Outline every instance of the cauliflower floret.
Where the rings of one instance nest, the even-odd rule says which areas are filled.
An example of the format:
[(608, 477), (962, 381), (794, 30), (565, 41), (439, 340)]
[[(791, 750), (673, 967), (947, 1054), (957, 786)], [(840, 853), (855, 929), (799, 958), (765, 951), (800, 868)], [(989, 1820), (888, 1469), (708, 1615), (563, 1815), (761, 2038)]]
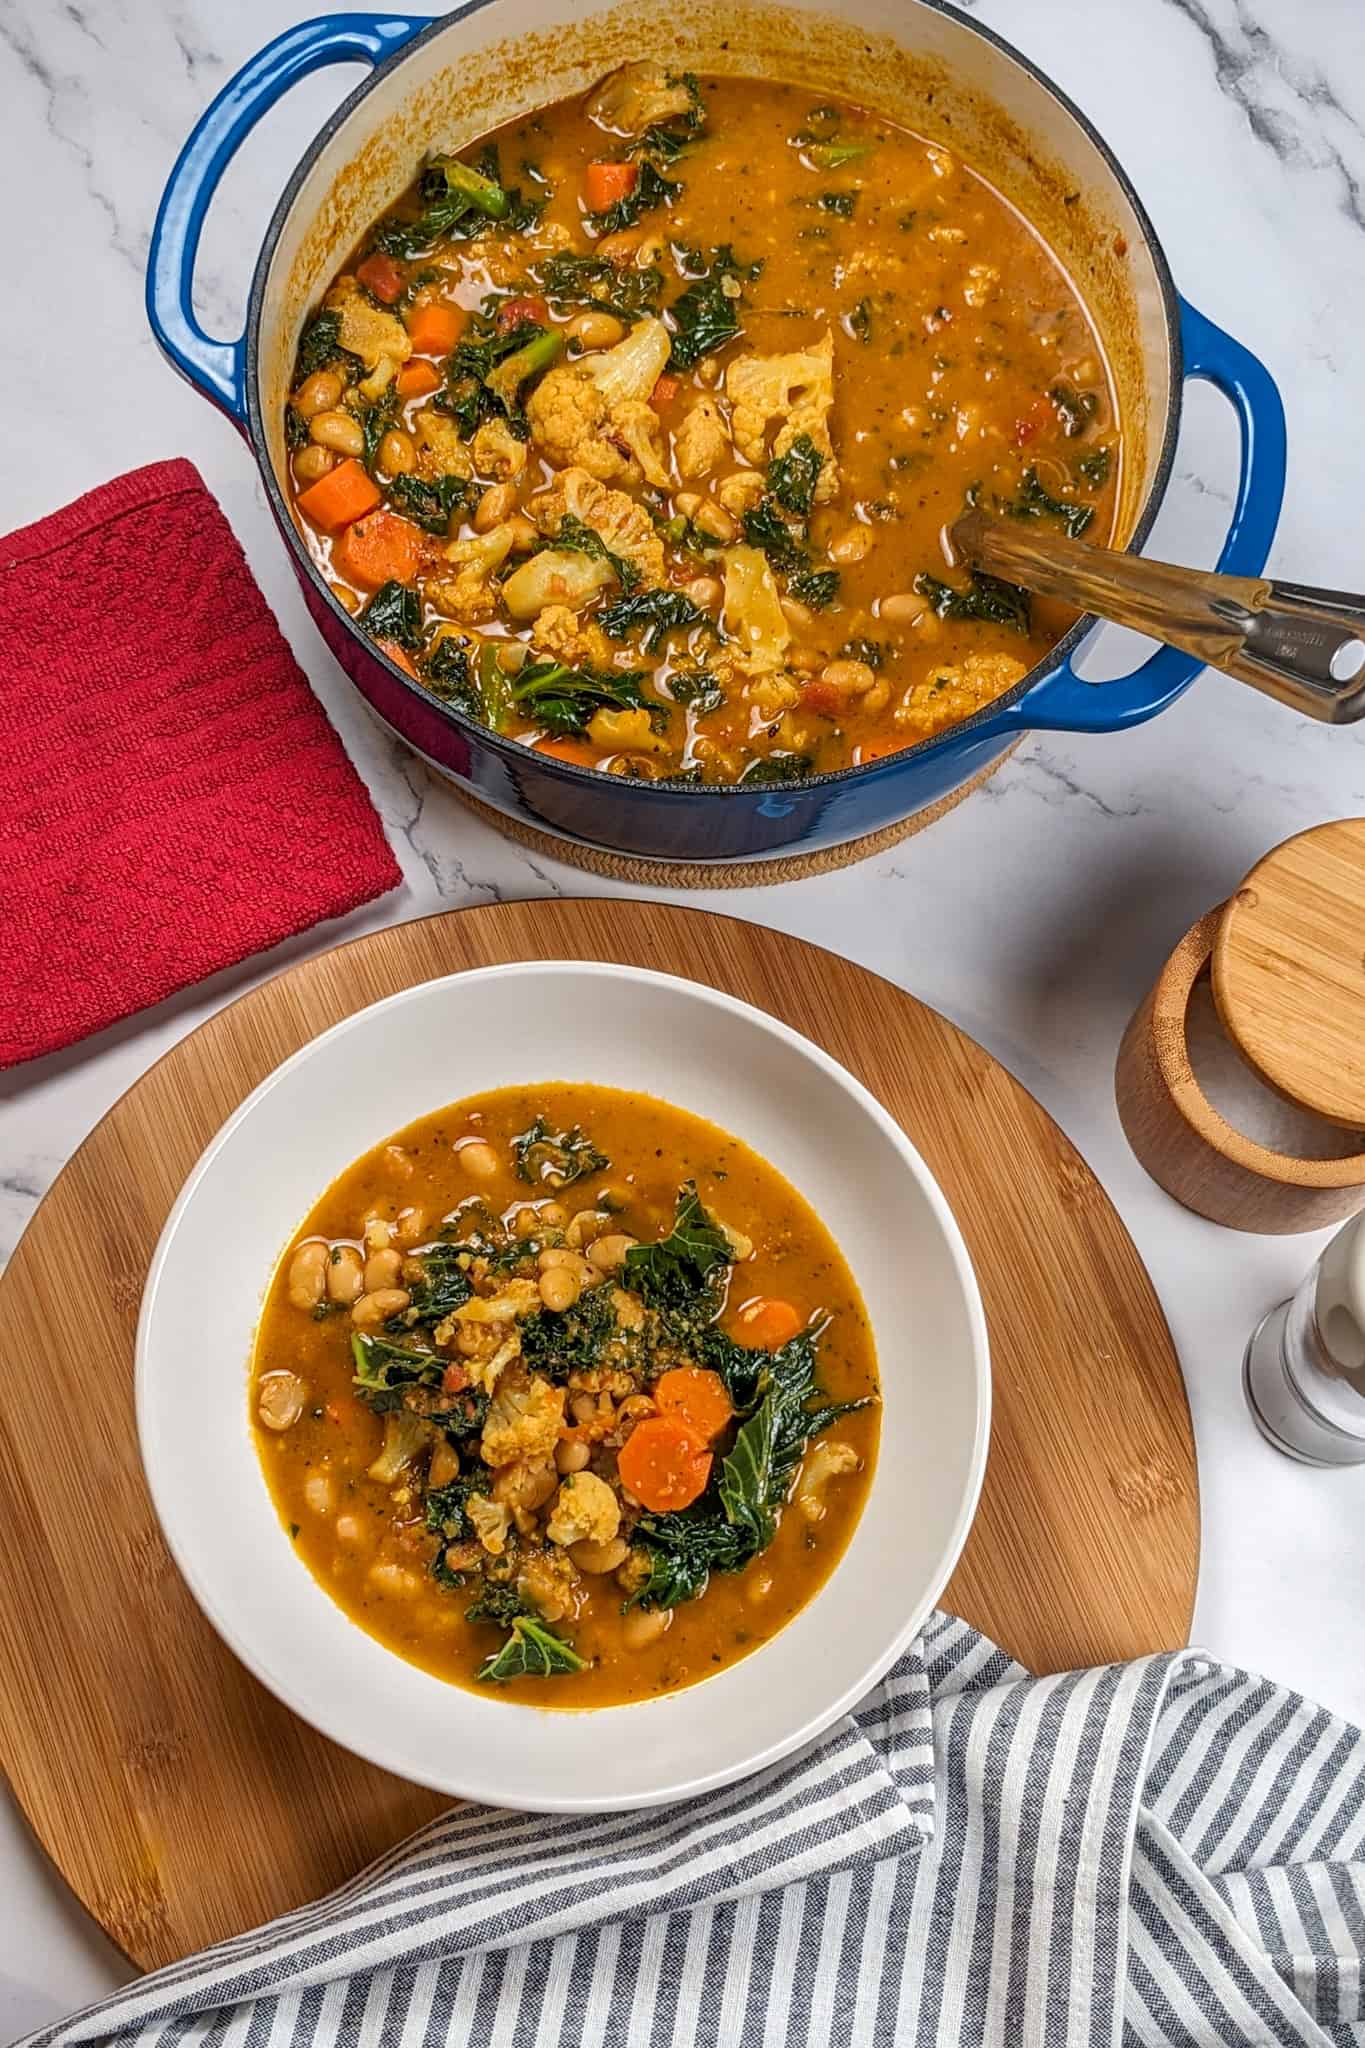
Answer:
[(501, 1383), (492, 1401), (481, 1437), (481, 1455), (486, 1464), (497, 1467), (522, 1459), (537, 1461), (550, 1457), (563, 1427), (565, 1391), (536, 1376), (524, 1384)]
[(753, 705), (763, 723), (768, 724), (794, 708), (800, 702), (801, 692), (800, 687), (788, 672), (768, 672), (758, 676), (744, 688), (743, 694), (745, 701)]
[(510, 617), (519, 622), (534, 619), (547, 609), (571, 612), (582, 608), (617, 582), (611, 563), (577, 551), (548, 548), (533, 555), (507, 578), (502, 587), (502, 596)]
[(678, 471), (685, 478), (696, 478), (708, 473), (731, 453), (729, 436), (723, 416), (715, 399), (704, 395), (693, 404), (674, 435), (673, 449)]
[(893, 713), (893, 722), (898, 729), (924, 738), (967, 718), (1004, 693), (1026, 674), (1025, 664), (1006, 654), (970, 653), (957, 665), (946, 665), (929, 670), (923, 681), (911, 688)]
[(530, 508), (538, 528), (550, 537), (556, 535), (566, 515), (593, 529), (611, 552), (628, 560), (638, 572), (642, 586), (655, 588), (664, 582), (664, 546), (646, 512), (627, 493), (608, 489), (583, 467), (573, 466), (560, 473), (549, 491), (537, 497)]
[(752, 469), (735, 473), (721, 480), (715, 488), (715, 495), (723, 507), (734, 517), (742, 521), (744, 514), (755, 506), (764, 493), (765, 483), (763, 474)]
[(511, 1520), (511, 1512), (508, 1506), (483, 1495), (476, 1495), (469, 1497), (467, 1508), (468, 1516), (483, 1549), (491, 1555), (499, 1556), (504, 1553)]
[(565, 1547), (578, 1541), (609, 1542), (618, 1535), (620, 1524), (620, 1502), (608, 1484), (589, 1470), (565, 1476), (561, 1483), (546, 1532), (550, 1540)]
[(828, 502), (838, 491), (839, 479), (830, 434), (829, 417), (833, 401), (833, 338), (829, 330), (813, 349), (776, 356), (743, 355), (727, 366), (726, 391), (732, 405), (732, 429), (735, 445), (745, 460), (759, 467), (767, 461), (766, 434), (773, 419), (783, 420), (771, 450), (774, 456), (784, 455), (798, 436), (807, 435), (824, 460), (814, 494), (817, 502)]
[(499, 1294), (491, 1298), (473, 1297), (440, 1323), (433, 1336), (438, 1348), (460, 1339), (461, 1355), (472, 1385), (490, 1393), (506, 1367), (521, 1354), (521, 1342), (514, 1323), (541, 1305), (536, 1282), (513, 1278)]
[(555, 1622), (574, 1610), (579, 1575), (571, 1560), (560, 1551), (550, 1552), (539, 1550), (526, 1556), (517, 1580), (517, 1590), (546, 1621)]
[(469, 450), (462, 440), (454, 420), (430, 407), (425, 407), (416, 414), (412, 423), (417, 473), (428, 479), (448, 474), (470, 477), (473, 467)]
[(850, 1444), (825, 1440), (816, 1444), (805, 1459), (798, 1482), (795, 1503), (803, 1518), (811, 1522), (820, 1521), (826, 1512), (825, 1489), (831, 1478), (857, 1469), (860, 1463), (858, 1455)]
[(401, 321), (393, 314), (377, 306), (363, 294), (352, 278), (340, 280), (325, 297), (324, 309), (340, 314), (338, 341), (340, 347), (359, 357), (369, 372), (375, 371), (383, 357), (402, 365), (412, 354), (412, 343)]
[(670, 78), (656, 61), (644, 60), (626, 65), (608, 75), (596, 89), (588, 105), (588, 116), (599, 126), (617, 134), (638, 135), (651, 125), (691, 111), (693, 105), (692, 94), (682, 78)]
[(604, 708), (594, 713), (588, 727), (589, 736), (599, 747), (613, 751), (641, 754), (670, 752), (669, 742), (654, 732), (647, 709), (612, 710)]
[(519, 475), (525, 467), (527, 459), (526, 443), (514, 436), (504, 419), (490, 419), (477, 428), (470, 445), (474, 468), (482, 476), (490, 476), (499, 481), (509, 480)]
[(536, 1461), (521, 1460), (499, 1468), (493, 1484), (493, 1497), (510, 1511), (521, 1534), (528, 1537), (534, 1532), (536, 1511), (543, 1506), (555, 1492), (559, 1476), (552, 1459)]
[(724, 574), (723, 626), (735, 643), (735, 657), (748, 673), (757, 674), (782, 669), (792, 636), (791, 627), (782, 609), (775, 579), (763, 551), (750, 546), (738, 546), (723, 550)]
[(581, 621), (568, 606), (552, 605), (542, 611), (532, 626), (530, 637), (537, 654), (551, 657), (571, 667), (585, 666), (603, 669), (611, 667), (614, 650), (602, 629), (590, 621)]
[(621, 343), (548, 370), (526, 401), (526, 416), (535, 440), (555, 467), (578, 465), (602, 482), (647, 480), (664, 489), (670, 480), (663, 465), (662, 428), (647, 401), (668, 359), (672, 340), (661, 319), (650, 317), (639, 321)]
[(485, 533), (452, 543), (445, 550), (445, 558), (453, 567), (454, 575), (439, 574), (426, 580), (423, 593), (445, 615), (469, 623), (494, 616), (499, 595), (491, 580), (510, 552), (516, 534), (508, 522)]

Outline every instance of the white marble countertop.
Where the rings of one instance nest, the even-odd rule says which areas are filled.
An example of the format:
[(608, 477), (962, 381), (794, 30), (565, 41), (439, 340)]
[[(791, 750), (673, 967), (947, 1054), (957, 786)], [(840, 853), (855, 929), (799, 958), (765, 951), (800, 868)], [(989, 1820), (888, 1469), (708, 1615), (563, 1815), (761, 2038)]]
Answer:
[[(847, 954), (912, 989), (980, 1039), (1044, 1101), (1110, 1189), (1152, 1272), (1184, 1361), (1198, 1435), (1204, 1520), (1196, 1641), (1365, 1720), (1365, 1469), (1330, 1475), (1296, 1467), (1264, 1446), (1242, 1405), (1240, 1357), (1253, 1322), (1299, 1280), (1322, 1240), (1241, 1237), (1186, 1215), (1146, 1180), (1123, 1141), (1112, 1101), (1112, 1064), (1121, 1030), (1177, 936), (1275, 842), (1312, 822), (1365, 810), (1365, 748), (1357, 735), (1308, 725), (1221, 678), (1206, 675), (1168, 715), (1126, 736), (1029, 742), (983, 792), (931, 831), (867, 865), (795, 886), (709, 900)], [(142, 314), (143, 269), (153, 212), (172, 156), (214, 91), (273, 32), (317, 10), (288, 0), (80, 0), (9, 0), (0, 10), (0, 168), (23, 201), (7, 218), (9, 270), (31, 308), (60, 302), (68, 313), (6, 364), (0, 528), (30, 521), (113, 474), (162, 456), (190, 455), (221, 502), (290, 641), (376, 796), (405, 873), (405, 887), (368, 913), (327, 928), (69, 1051), (0, 1078), (0, 1255), (7, 1253), (62, 1163), (108, 1106), (166, 1048), (241, 989), (290, 960), (376, 925), (504, 896), (603, 893), (592, 877), (532, 858), (479, 823), (371, 725), (309, 624), (247, 452), (234, 432), (163, 365)], [(1289, 494), (1272, 565), (1298, 580), (1358, 588), (1360, 335), (1365, 317), (1365, 13), (1351, 0), (983, 0), (974, 13), (1029, 51), (1098, 123), (1137, 183), (1186, 295), (1260, 353), (1280, 382), (1290, 422)], [(127, 1969), (80, 1913), (0, 1793), (0, 2040), (94, 1997)], [(301, 144), (354, 79), (339, 70), (309, 78), (266, 120), (228, 176), (206, 237), (199, 301), (209, 327), (233, 332), (266, 218)], [(1154, 552), (1209, 563), (1229, 502), (1235, 452), (1230, 416), (1212, 394), (1194, 389)]]

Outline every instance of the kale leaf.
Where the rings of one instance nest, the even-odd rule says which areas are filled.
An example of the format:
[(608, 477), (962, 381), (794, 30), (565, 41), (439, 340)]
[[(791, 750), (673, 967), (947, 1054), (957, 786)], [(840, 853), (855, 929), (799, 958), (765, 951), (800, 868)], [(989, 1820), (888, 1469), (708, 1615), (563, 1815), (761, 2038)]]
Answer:
[(835, 569), (803, 569), (789, 576), (788, 590), (791, 597), (813, 610), (826, 609), (837, 594), (840, 581), (840, 572)]
[(705, 669), (674, 669), (668, 679), (668, 687), (674, 701), (680, 705), (691, 706), (697, 719), (703, 718), (719, 708), (727, 701), (725, 692), (711, 672)]
[(1033, 468), (1024, 471), (1019, 491), (1015, 499), (1005, 503), (1003, 508), (1010, 516), (1021, 519), (1056, 518), (1063, 526), (1068, 538), (1079, 539), (1094, 519), (1094, 507), (1056, 498), (1042, 484)]
[(402, 1394), (410, 1387), (439, 1387), (448, 1362), (433, 1352), (406, 1347), (382, 1338), (356, 1331), (350, 1336), (354, 1371), (353, 1383), (358, 1396), (377, 1412), (387, 1413), (403, 1405)]
[(809, 515), (825, 458), (807, 433), (797, 435), (783, 455), (776, 457), (769, 463), (766, 482), (767, 491), (786, 510), (801, 516)]
[(390, 498), (405, 515), (425, 531), (444, 536), (448, 533), (453, 517), (470, 509), (480, 496), (480, 487), (467, 478), (451, 472), (431, 481), (411, 473), (395, 476), (386, 484)]
[(827, 191), (819, 195), (818, 204), (821, 209), (844, 219), (851, 219), (856, 209), (859, 193), (855, 190), (844, 190), (840, 191)]
[(705, 1211), (694, 1182), (688, 1181), (677, 1193), (674, 1222), (668, 1234), (652, 1243), (632, 1246), (626, 1253), (624, 1263), (625, 1285), (639, 1293), (648, 1306), (666, 1308), (692, 1304), (718, 1270), (733, 1263), (733, 1254), (726, 1233)]
[(603, 211), (586, 216), (586, 225), (602, 235), (623, 231), (636, 225), (642, 214), (673, 202), (683, 190), (682, 183), (665, 177), (654, 162), (646, 157), (641, 161), (636, 181), (632, 189)]
[(293, 404), (286, 404), (284, 420), (286, 444), (291, 450), (295, 450), (307, 444), (310, 438), (308, 422)]
[(506, 418), (514, 433), (525, 439), (526, 427), (517, 403), (521, 385), (534, 374), (550, 366), (564, 348), (563, 335), (532, 321), (520, 321), (506, 332), (499, 332), (494, 319), (482, 318), (468, 329), (448, 358), (445, 367), (446, 389), (432, 400), (434, 407), (455, 417), (463, 437), (468, 440), (485, 420), (496, 417)]
[(755, 280), (762, 270), (762, 261), (745, 264), (736, 259), (731, 244), (713, 248), (709, 263), (699, 249), (681, 249), (679, 253), (690, 272), (699, 273), (667, 310), (674, 337), (668, 365), (674, 369), (692, 369), (703, 355), (721, 348), (738, 337), (742, 330), (739, 311), (742, 284)]
[(537, 1373), (555, 1383), (563, 1384), (572, 1372), (589, 1371), (601, 1364), (606, 1347), (616, 1341), (618, 1331), (610, 1288), (598, 1287), (585, 1291), (573, 1307), (562, 1312), (540, 1309), (525, 1317), (519, 1325), (523, 1357), (529, 1372)]
[(423, 171), (418, 185), (423, 208), (416, 216), (394, 214), (379, 223), (371, 237), (371, 245), (398, 259), (409, 259), (430, 249), (440, 240), (467, 240), (486, 231), (494, 221), (506, 236), (537, 226), (550, 194), (524, 197), (519, 187), (508, 189), (501, 184), (496, 148), (491, 146), (483, 152), (477, 168), (446, 157), (433, 157)]
[(359, 623), (369, 636), (377, 641), (390, 641), (409, 651), (420, 649), (423, 644), (422, 607), (417, 591), (391, 578), (375, 592), (359, 615)]
[(296, 363), (296, 383), (318, 371), (329, 368), (337, 369), (349, 383), (365, 375), (365, 366), (358, 357), (340, 347), (339, 340), (341, 317), (338, 311), (324, 311), (315, 315), (304, 328), (300, 341)]
[(621, 640), (641, 631), (641, 644), (645, 653), (654, 654), (670, 632), (700, 626), (714, 635), (717, 631), (714, 620), (683, 591), (659, 587), (627, 595), (600, 611), (597, 621), (611, 638)]
[(509, 1637), (500, 1650), (488, 1658), (476, 1674), (480, 1681), (500, 1683), (524, 1676), (546, 1677), (584, 1670), (586, 1664), (569, 1642), (536, 1617), (523, 1613), (513, 1620)]
[(788, 752), (756, 757), (751, 760), (738, 779), (738, 786), (789, 784), (806, 779), (813, 771), (814, 762), (809, 755)]
[(555, 534), (546, 546), (578, 552), (593, 559), (605, 561), (611, 568), (623, 593), (629, 594), (639, 581), (640, 572), (630, 560), (611, 551), (596, 530), (571, 514), (565, 513)]
[(567, 306), (581, 306), (609, 312), (629, 322), (657, 311), (665, 278), (655, 266), (639, 270), (625, 268), (599, 256), (557, 252), (545, 260), (541, 270), (541, 284), (548, 300), (558, 311)]
[(1079, 474), (1093, 488), (1099, 489), (1108, 481), (1112, 460), (1112, 450), (1107, 446), (1103, 446), (1082, 457), (1078, 464)]
[(1058, 383), (1049, 389), (1047, 396), (1062, 419), (1065, 434), (1068, 438), (1080, 436), (1086, 432), (1098, 409), (1098, 397), (1092, 392), (1079, 393), (1066, 384)]
[(699, 138), (706, 125), (706, 112), (698, 78), (690, 71), (677, 77), (669, 76), (667, 83), (685, 85), (690, 99), (690, 106), (685, 112), (666, 121), (649, 125), (628, 147), (629, 155), (654, 158), (661, 163), (671, 163)]
[(763, 551), (773, 569), (779, 573), (798, 571), (808, 563), (809, 555), (800, 532), (784, 519), (775, 499), (767, 493), (743, 515), (743, 527), (746, 540)]
[(645, 671), (600, 671), (586, 667), (573, 669), (550, 660), (525, 665), (511, 685), (510, 697), (525, 713), (559, 734), (583, 733), (597, 708), (639, 708), (644, 701), (640, 687)]
[(454, 1245), (435, 1245), (422, 1253), (417, 1261), (422, 1269), (422, 1278), (409, 1283), (410, 1307), (401, 1313), (402, 1327), (435, 1327), (471, 1297), (473, 1289), (465, 1269), (460, 1263), (461, 1249)]
[(488, 1491), (487, 1475), (475, 1472), (462, 1474), (442, 1487), (430, 1490), (426, 1495), (424, 1505), (425, 1525), (429, 1532), (442, 1536), (448, 1541), (465, 1541), (472, 1533), (472, 1524), (467, 1512), (469, 1499), (475, 1495), (486, 1495)]
[(973, 571), (967, 589), (958, 589), (927, 574), (919, 574), (914, 581), (914, 591), (925, 597), (939, 618), (987, 622), (1007, 626), (1022, 633), (1029, 630), (1030, 602), (1028, 593), (1018, 586), (980, 571)]
[(454, 634), (441, 638), (421, 663), (422, 681), (434, 696), (458, 707), (472, 717), (483, 718), (482, 694), (472, 666), (468, 644)]
[(587, 1175), (607, 1169), (612, 1164), (578, 1125), (558, 1135), (552, 1131), (545, 1117), (541, 1113), (528, 1129), (513, 1139), (512, 1148), (518, 1178), (529, 1183), (544, 1182), (556, 1189), (564, 1187)]

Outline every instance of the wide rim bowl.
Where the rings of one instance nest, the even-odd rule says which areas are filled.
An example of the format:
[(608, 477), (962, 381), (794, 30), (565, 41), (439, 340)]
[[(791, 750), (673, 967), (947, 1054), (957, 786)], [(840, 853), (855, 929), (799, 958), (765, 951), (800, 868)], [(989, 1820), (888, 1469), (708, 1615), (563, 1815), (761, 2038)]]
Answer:
[[(725, 1785), (777, 1761), (817, 1737), (873, 1687), (921, 1629), (961, 1554), (980, 1494), (989, 1437), (990, 1373), (985, 1316), (966, 1247), (944, 1196), (910, 1140), (871, 1093), (828, 1054), (771, 1016), (722, 992), (671, 976), (614, 964), (551, 960), (475, 969), (417, 985), (352, 1014), (283, 1062), (241, 1104), (202, 1153), (171, 1210), (151, 1262), (136, 1337), (135, 1397), (140, 1445), (151, 1497), (171, 1554), (210, 1624), (260, 1682), (320, 1733), (394, 1774), (451, 1795), (524, 1810), (608, 1812), (659, 1804)], [(277, 1259), (313, 1201), (351, 1159), (416, 1117), (488, 1087), (556, 1078), (594, 1080), (676, 1100), (754, 1144), (805, 1193), (832, 1229), (862, 1289), (877, 1340), (884, 1401), (880, 1460), (850, 1545), (819, 1592), (771, 1639), (745, 1659), (681, 1691), (621, 1707), (551, 1712), (488, 1698), (437, 1679), (394, 1654), (345, 1616), (293, 1551), (266, 1487), (248, 1418), (247, 1371), (251, 1336)], [(564, 1049), (560, 1061), (544, 1053), (547, 1029)]]

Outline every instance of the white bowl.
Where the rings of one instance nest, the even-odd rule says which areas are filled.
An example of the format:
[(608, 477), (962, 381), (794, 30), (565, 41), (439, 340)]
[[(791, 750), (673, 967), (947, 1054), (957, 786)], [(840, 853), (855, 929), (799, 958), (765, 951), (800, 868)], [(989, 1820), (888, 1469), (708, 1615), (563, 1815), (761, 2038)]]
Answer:
[[(764, 1013), (706, 987), (624, 966), (542, 961), (471, 971), (418, 986), (356, 1013), (286, 1060), (239, 1108), (204, 1152), (172, 1210), (152, 1261), (138, 1329), (135, 1394), (147, 1482), (170, 1549), (202, 1610), (232, 1650), (275, 1695), (325, 1735), (396, 1774), (446, 1792), (521, 1810), (595, 1811), (647, 1806), (730, 1782), (809, 1742), (863, 1695), (902, 1652), (930, 1611), (963, 1548), (985, 1469), (990, 1399), (987, 1330), (971, 1264), (948, 1205), (917, 1152), (875, 1098), (825, 1053)], [(354, 1159), (406, 1123), (469, 1094), (540, 1080), (594, 1081), (663, 1097), (728, 1129), (766, 1157), (808, 1198), (834, 1234), (861, 1288), (875, 1334), (884, 1405), (879, 1460), (868, 1500), (846, 1553), (820, 1592), (777, 1636), (744, 1660), (677, 1694), (589, 1712), (543, 1711), (449, 1685), (402, 1660), (348, 1619), (295, 1554), (267, 1492), (248, 1419), (247, 1374), (254, 1329), (279, 1254), (323, 1189)]]

